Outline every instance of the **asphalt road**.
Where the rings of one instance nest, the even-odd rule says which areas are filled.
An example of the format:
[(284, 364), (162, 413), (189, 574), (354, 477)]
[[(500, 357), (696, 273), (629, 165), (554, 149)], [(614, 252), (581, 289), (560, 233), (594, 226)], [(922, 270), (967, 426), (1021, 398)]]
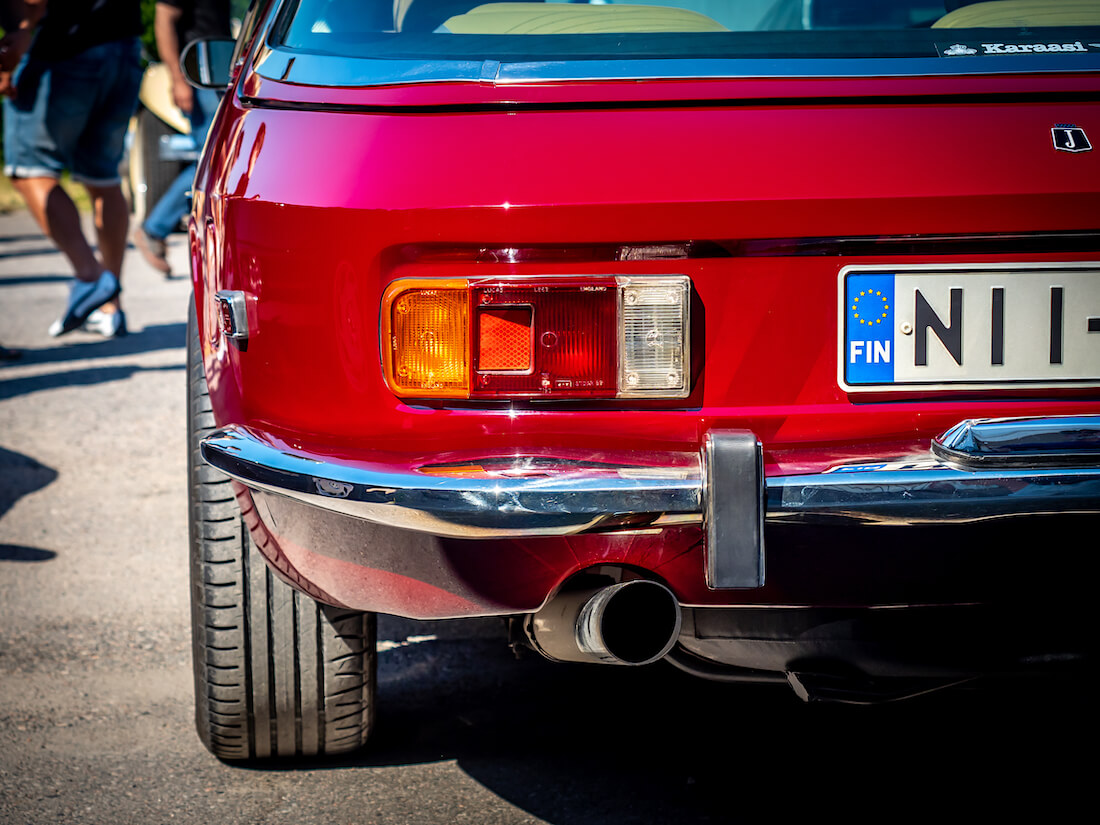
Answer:
[(67, 267), (24, 214), (0, 216), (0, 342), (24, 350), (22, 361), (0, 366), (0, 825), (28, 823), (550, 823), (564, 825), (817, 820), (908, 821), (1036, 815), (1062, 822), (1092, 808), (1097, 717), (1083, 684), (968, 691), (877, 707), (803, 705), (784, 689), (722, 686), (694, 681), (665, 666), (637, 669), (553, 665), (537, 659), (514, 660), (498, 621), (423, 623), (381, 619), (379, 723), (373, 745), (352, 757), (271, 765), (231, 765), (209, 756), (193, 731), (186, 553), (184, 338), (188, 288), (182, 235), (173, 239), (170, 255), (181, 276), (166, 282), (132, 253), (123, 275), (130, 336), (109, 342), (79, 331), (55, 341), (45, 331), (65, 299)]

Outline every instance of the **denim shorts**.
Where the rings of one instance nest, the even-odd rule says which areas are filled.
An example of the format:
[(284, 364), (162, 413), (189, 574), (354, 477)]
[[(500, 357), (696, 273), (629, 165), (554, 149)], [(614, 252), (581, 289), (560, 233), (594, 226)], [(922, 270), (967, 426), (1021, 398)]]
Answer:
[(53, 62), (36, 61), (30, 54), (18, 66), (14, 75), (17, 95), (4, 101), (4, 173), (10, 177), (59, 177), (63, 171), (70, 171), (74, 179), (87, 184), (107, 186), (120, 182), (120, 167), (129, 120), (135, 111), (142, 74), (140, 42), (136, 37), (93, 46), (70, 59)]

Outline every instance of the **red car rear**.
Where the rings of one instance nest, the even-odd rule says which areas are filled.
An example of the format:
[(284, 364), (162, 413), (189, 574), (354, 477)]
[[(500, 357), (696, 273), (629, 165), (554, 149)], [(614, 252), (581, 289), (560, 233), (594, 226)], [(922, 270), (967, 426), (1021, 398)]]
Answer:
[(238, 41), (233, 80), (199, 166), (190, 232), (196, 309), (191, 328), (192, 549), (198, 724), (205, 743), (223, 758), (345, 751), (366, 740), (373, 705), (374, 612), (426, 619), (510, 616), (515, 640), (557, 660), (644, 664), (660, 659), (712, 679), (788, 683), (805, 698), (864, 701), (905, 696), (985, 676), (1082, 667), (1092, 654), (1089, 599), (1100, 502), (1100, 170), (1100, 8), (1093, 2), (887, 2), (678, 0), (646, 6), (424, 0), (259, 2)]

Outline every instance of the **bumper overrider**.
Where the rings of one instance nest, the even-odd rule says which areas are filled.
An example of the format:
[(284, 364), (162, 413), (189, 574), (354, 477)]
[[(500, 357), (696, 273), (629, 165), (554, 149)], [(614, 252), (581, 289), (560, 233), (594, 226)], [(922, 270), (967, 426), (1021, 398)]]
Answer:
[(928, 455), (897, 461), (843, 465), (819, 474), (764, 477), (760, 446), (752, 432), (738, 430), (710, 431), (701, 454), (659, 455), (649, 462), (528, 457), (406, 467), (342, 462), (297, 451), (240, 426), (223, 427), (204, 440), (201, 453), (207, 462), (248, 487), (377, 524), (450, 538), (491, 539), (556, 536), (701, 523), (707, 534), (707, 584), (713, 588), (752, 588), (764, 585), (765, 523), (927, 525), (961, 524), (1014, 517), (1100, 513), (1100, 415), (1017, 419), (964, 420), (933, 441)]

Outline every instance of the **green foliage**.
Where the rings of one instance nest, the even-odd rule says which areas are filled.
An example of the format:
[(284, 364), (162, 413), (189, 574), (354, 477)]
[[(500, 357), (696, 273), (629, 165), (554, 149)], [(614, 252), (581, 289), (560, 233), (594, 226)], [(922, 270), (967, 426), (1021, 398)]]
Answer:
[(151, 61), (157, 61), (159, 57), (155, 41), (153, 25), (156, 0), (140, 0), (142, 22), (143, 26), (143, 32), (141, 38), (144, 51), (147, 57)]
[[(149, 61), (154, 62), (159, 61), (159, 54), (155, 43), (154, 26), (154, 21), (156, 0), (140, 0), (140, 4), (143, 29), (141, 39), (145, 55)], [(237, 25), (243, 18), (245, 13), (251, 4), (251, 0), (230, 0), (230, 17), (234, 21), (232, 31), (237, 32)]]

